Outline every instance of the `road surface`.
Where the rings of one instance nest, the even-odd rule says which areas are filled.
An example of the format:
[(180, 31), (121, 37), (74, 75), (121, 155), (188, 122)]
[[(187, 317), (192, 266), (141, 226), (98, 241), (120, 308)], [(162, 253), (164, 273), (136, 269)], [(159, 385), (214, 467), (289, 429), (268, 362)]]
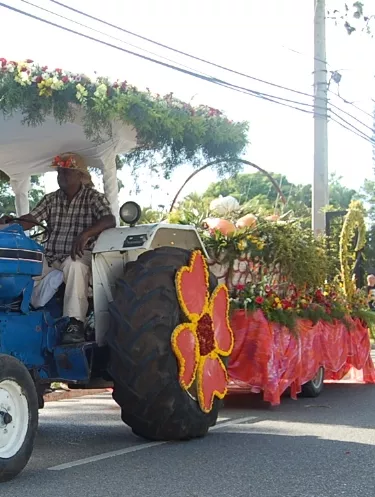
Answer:
[(276, 497), (360, 497), (374, 494), (375, 474), (375, 385), (328, 384), (319, 399), (300, 399), (296, 402), (284, 397), (281, 407), (272, 408), (265, 404), (256, 396), (237, 397), (229, 400), (221, 414), (220, 423), (206, 438), (186, 443), (148, 443), (134, 436), (120, 420), (119, 410), (108, 394), (48, 403), (40, 413), (40, 428), (33, 456), (25, 471), (14, 481), (0, 485), (0, 497)]

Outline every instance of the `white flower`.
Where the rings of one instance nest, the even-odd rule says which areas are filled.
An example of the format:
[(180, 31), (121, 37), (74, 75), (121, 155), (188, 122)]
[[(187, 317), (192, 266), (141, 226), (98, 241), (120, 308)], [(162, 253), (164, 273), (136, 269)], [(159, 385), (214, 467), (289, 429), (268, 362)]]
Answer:
[(29, 74), (25, 71), (21, 71), (23, 72), (18, 72), (14, 79), (18, 83), (22, 86), (30, 85), (31, 84), (31, 80)]
[(12, 64), (8, 64), (7, 67), (7, 71), (11, 73), (13, 73), (15, 70), (15, 66)]
[(228, 196), (224, 197), (220, 196), (219, 198), (213, 200), (210, 204), (210, 210), (216, 213), (221, 216), (227, 216), (236, 211), (240, 208), (239, 203), (233, 196)]

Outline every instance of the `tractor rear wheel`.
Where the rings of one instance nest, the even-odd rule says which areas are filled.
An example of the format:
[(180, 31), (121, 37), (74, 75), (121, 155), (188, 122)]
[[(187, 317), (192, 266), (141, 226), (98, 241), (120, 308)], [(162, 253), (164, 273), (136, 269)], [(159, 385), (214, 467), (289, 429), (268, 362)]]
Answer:
[(38, 424), (38, 401), (36, 389), (30, 374), (23, 364), (15, 358), (10, 356), (0, 354), (0, 482), (9, 481), (19, 474), (27, 464), (31, 455)]
[[(216, 424), (221, 401), (215, 398), (211, 412), (206, 413), (201, 409), (197, 400), (180, 386), (177, 360), (172, 349), (171, 336), (175, 328), (186, 320), (180, 308), (176, 292), (175, 280), (176, 272), (183, 266), (188, 266), (191, 255), (191, 251), (170, 247), (164, 247), (141, 254), (137, 260), (126, 265), (124, 275), (117, 283), (115, 298), (110, 308), (112, 322), (107, 335), (107, 341), (110, 348), (109, 372), (114, 381), (113, 398), (121, 408), (123, 421), (130, 426), (135, 434), (150, 440), (186, 440), (206, 435), (210, 427)], [(217, 279), (210, 274), (210, 293), (217, 285)]]

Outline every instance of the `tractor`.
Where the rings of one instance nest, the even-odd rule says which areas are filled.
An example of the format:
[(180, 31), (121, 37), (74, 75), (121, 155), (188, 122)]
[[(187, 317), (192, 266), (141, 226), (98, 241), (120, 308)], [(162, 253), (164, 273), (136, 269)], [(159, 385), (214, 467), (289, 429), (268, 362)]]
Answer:
[[(62, 314), (63, 283), (43, 307), (32, 306), (34, 278), (41, 275), (44, 257), (42, 244), (37, 242), (49, 235), (46, 228), (42, 226), (43, 233), (25, 233), (17, 220), (0, 228), (0, 482), (11, 480), (23, 470), (31, 456), (38, 425), (38, 411), (44, 406), (43, 395), (53, 382), (64, 382), (71, 388), (113, 388), (113, 397), (120, 407), (122, 420), (131, 427), (135, 434), (150, 440), (185, 440), (204, 436), (216, 422), (221, 400), (216, 397), (209, 413), (202, 410), (193, 391), (182, 389), (179, 382), (178, 364), (171, 346), (171, 333), (184, 319), (176, 294), (175, 276), (178, 269), (189, 264), (192, 251), (199, 251), (206, 258), (206, 252), (195, 227), (168, 224), (137, 225), (142, 210), (136, 202), (126, 202), (120, 210), (120, 217), (126, 225), (104, 231), (94, 245), (92, 263), (92, 296), (87, 317), (86, 342), (73, 345), (60, 345), (60, 336), (68, 321)], [(216, 278), (210, 273), (209, 284), (211, 293), (217, 285)]]

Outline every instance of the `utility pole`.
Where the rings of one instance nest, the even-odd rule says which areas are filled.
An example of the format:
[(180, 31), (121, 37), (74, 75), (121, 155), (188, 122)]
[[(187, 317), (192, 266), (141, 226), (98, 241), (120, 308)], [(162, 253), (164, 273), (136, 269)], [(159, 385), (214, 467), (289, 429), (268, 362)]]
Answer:
[(329, 203), (328, 172), (328, 136), (327, 132), (328, 118), (328, 112), (327, 97), (328, 93), (327, 76), (326, 49), (326, 11), (325, 0), (314, 0), (315, 4), (314, 27), (314, 165), (312, 209), (312, 229), (316, 235), (325, 232), (325, 213), (321, 211)]

